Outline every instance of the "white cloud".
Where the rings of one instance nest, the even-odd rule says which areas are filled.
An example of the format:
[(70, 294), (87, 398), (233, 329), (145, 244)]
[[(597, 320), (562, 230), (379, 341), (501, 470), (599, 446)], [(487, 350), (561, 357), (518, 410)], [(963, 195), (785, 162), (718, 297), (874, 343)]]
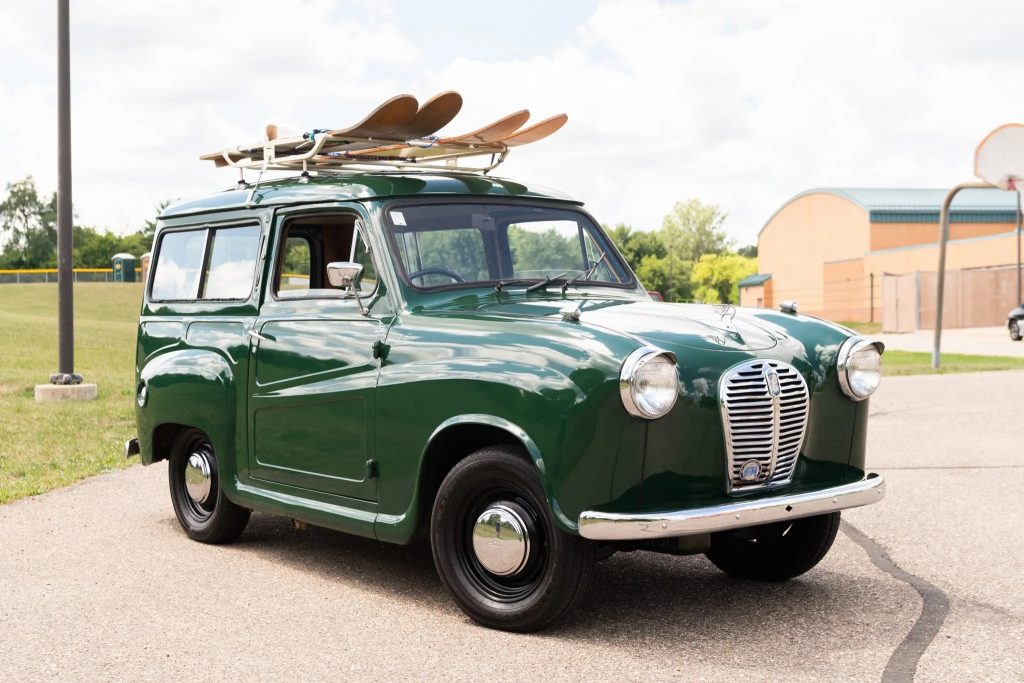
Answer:
[[(198, 195), (234, 182), (230, 172), (201, 166), (197, 154), (256, 137), (270, 119), (300, 129), (357, 121), (374, 104), (399, 91), (424, 97), (450, 87), (463, 91), (467, 104), (453, 129), (467, 129), (526, 105), (537, 119), (563, 110), (570, 114), (569, 126), (548, 141), (514, 152), (500, 173), (564, 189), (583, 200), (599, 220), (655, 228), (675, 200), (693, 196), (717, 203), (731, 214), (727, 226), (739, 242), (751, 242), (764, 220), (790, 195), (816, 185), (947, 186), (970, 177), (972, 149), (986, 132), (1001, 123), (1020, 119), (1024, 91), (1018, 35), (1024, 35), (1024, 15), (1011, 2), (981, 2), (945, 7), (933, 2), (658, 2), (651, 0), (602, 2), (574, 31), (519, 59), (457, 58), (434, 63), (432, 43), (459, 41), (460, 23), (453, 15), (449, 35), (419, 35), (415, 24), (402, 23), (402, 3), (258, 2), (205, 3), (201, 11), (180, 3), (79, 0), (73, 5), (75, 205), (83, 221), (125, 230), (138, 226), (164, 197)], [(0, 120), (0, 179), (11, 180), (31, 172), (49, 189), (55, 184), (52, 6), (14, 2), (0, 11), (6, 42), (0, 49), (0, 94), (6, 110)]]

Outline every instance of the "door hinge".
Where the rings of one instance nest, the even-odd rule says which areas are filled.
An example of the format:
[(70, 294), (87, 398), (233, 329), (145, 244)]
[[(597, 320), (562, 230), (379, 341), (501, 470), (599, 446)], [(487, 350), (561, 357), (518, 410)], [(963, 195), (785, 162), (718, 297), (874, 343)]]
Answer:
[(377, 462), (373, 459), (366, 460), (366, 466), (365, 479), (368, 480), (376, 478), (378, 475), (378, 466)]
[(372, 347), (373, 359), (386, 359), (389, 347), (380, 340), (375, 341)]

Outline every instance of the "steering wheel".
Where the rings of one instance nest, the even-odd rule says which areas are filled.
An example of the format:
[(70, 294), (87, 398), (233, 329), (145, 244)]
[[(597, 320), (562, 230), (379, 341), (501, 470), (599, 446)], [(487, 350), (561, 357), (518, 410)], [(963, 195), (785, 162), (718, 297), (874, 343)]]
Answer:
[(459, 283), (465, 282), (464, 278), (458, 274), (448, 269), (441, 267), (429, 267), (413, 272), (407, 276), (410, 280), (432, 274), (440, 275), (451, 278), (454, 282)]

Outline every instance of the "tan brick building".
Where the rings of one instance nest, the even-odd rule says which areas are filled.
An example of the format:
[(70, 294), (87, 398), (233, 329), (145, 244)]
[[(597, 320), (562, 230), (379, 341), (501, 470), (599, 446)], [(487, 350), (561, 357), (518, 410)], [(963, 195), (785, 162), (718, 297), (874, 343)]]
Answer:
[[(905, 311), (914, 303), (913, 325), (928, 328), (934, 317), (934, 283), (938, 257), (939, 211), (948, 189), (869, 189), (825, 188), (806, 191), (789, 200), (769, 218), (758, 237), (759, 274), (740, 282), (741, 305), (772, 307), (785, 300), (797, 300), (800, 311), (835, 320), (882, 321), (883, 306), (902, 306)], [(952, 271), (1001, 271), (988, 279), (965, 278), (991, 284), (966, 287), (952, 294), (950, 326), (1005, 323), (1005, 312), (1015, 305), (1017, 264), (1016, 194), (994, 189), (962, 190), (952, 205), (947, 270)], [(902, 293), (898, 292), (893, 275), (913, 275), (912, 283), (904, 277)], [(958, 273), (950, 275), (954, 289), (962, 281)], [(969, 299), (966, 313), (960, 315), (965, 295)]]

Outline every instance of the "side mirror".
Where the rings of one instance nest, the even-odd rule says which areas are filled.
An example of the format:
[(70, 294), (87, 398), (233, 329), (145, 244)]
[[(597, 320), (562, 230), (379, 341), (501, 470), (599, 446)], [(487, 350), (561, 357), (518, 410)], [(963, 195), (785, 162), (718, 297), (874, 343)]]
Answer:
[(327, 274), (328, 282), (332, 287), (344, 289), (351, 291), (357, 302), (361, 314), (365, 316), (369, 315), (369, 311), (364, 305), (359, 295), (359, 287), (364, 271), (364, 265), (354, 262), (332, 262), (327, 265)]
[(330, 286), (335, 288), (352, 289), (358, 296), (358, 289), (364, 270), (364, 266), (358, 263), (341, 261), (343, 262), (332, 262), (327, 265), (327, 275)]

